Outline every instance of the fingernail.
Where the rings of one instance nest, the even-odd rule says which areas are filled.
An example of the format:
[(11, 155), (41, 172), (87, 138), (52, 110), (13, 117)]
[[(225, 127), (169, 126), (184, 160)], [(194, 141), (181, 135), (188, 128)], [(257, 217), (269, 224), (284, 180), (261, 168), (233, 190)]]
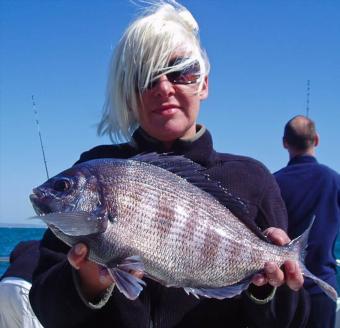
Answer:
[(103, 268), (100, 268), (99, 273), (99, 279), (100, 283), (105, 284), (107, 284), (109, 282), (109, 278), (108, 276), (109, 274), (106, 268), (105, 267), (101, 267)]
[(298, 291), (302, 286), (297, 284), (290, 284), (289, 288), (290, 287), (293, 291)]
[(253, 283), (258, 284), (262, 284), (264, 283), (264, 279), (262, 275), (258, 274), (254, 275), (254, 276), (252, 280)]
[(265, 270), (269, 273), (273, 273), (275, 270), (275, 266), (271, 263), (266, 263), (265, 268)]
[(107, 283), (107, 279), (105, 275), (100, 275), (99, 278), (100, 283), (105, 285)]
[(84, 251), (84, 248), (82, 244), (77, 244), (74, 249), (75, 253), (78, 255), (82, 255)]
[(269, 283), (273, 286), (275, 287), (278, 286), (278, 282), (277, 281), (273, 279), (269, 279)]

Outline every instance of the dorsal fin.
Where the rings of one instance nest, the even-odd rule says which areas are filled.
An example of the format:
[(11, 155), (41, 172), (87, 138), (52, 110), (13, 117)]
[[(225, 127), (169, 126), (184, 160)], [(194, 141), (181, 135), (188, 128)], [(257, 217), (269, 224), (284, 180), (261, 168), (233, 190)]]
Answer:
[(248, 212), (247, 206), (240, 198), (236, 197), (218, 182), (211, 180), (204, 167), (181, 155), (174, 155), (170, 153), (164, 153), (160, 154), (153, 152), (151, 153), (142, 153), (130, 158), (132, 160), (144, 162), (167, 170), (179, 176), (208, 193), (218, 200), (222, 204), (230, 209), (235, 207), (244, 212)]

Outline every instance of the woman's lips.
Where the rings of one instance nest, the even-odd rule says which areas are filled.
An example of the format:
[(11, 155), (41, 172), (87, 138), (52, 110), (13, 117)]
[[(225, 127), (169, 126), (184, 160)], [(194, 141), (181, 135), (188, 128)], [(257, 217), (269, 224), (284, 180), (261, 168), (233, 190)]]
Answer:
[(175, 105), (165, 105), (160, 107), (155, 110), (154, 109), (154, 113), (161, 115), (168, 116), (175, 114), (179, 109), (179, 107)]

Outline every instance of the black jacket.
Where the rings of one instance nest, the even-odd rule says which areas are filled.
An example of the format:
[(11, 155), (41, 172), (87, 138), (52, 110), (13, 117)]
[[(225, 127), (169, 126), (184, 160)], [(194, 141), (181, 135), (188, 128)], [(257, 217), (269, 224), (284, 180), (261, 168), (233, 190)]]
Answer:
[[(309, 304), (304, 290), (294, 292), (285, 287), (279, 288), (273, 301), (265, 305), (254, 304), (245, 294), (231, 299), (219, 300), (202, 298), (198, 300), (193, 296), (187, 296), (182, 289), (164, 287), (153, 281), (146, 279), (147, 284), (137, 300), (131, 302), (115, 289), (107, 304), (99, 310), (90, 309), (79, 297), (72, 278), (72, 269), (64, 255), (69, 249), (48, 230), (42, 241), (40, 262), (35, 273), (30, 298), (33, 309), (44, 327), (92, 327), (96, 326), (115, 327), (159, 327), (163, 328), (182, 327), (303, 327), (309, 312)], [(182, 155), (204, 166), (210, 178), (219, 181), (230, 193), (246, 202), (249, 211), (243, 211), (237, 206), (231, 210), (257, 234), (262, 237), (260, 230), (273, 226), (287, 230), (287, 215), (275, 180), (266, 168), (259, 162), (246, 157), (217, 153), (213, 148), (212, 139), (208, 131), (202, 127), (195, 140), (187, 141), (177, 140), (171, 149), (172, 153)], [(82, 154), (77, 163), (97, 158), (128, 158), (141, 152), (164, 152), (162, 145), (138, 129), (133, 136), (134, 143), (129, 144), (98, 146)], [(267, 294), (266, 287), (261, 288)]]
[(12, 251), (10, 255), (10, 262), (9, 266), (0, 279), (1, 280), (7, 277), (14, 277), (21, 278), (29, 282), (32, 282), (32, 278), (33, 272), (38, 262), (39, 254), (39, 248), (40, 240), (28, 240), (19, 242)]

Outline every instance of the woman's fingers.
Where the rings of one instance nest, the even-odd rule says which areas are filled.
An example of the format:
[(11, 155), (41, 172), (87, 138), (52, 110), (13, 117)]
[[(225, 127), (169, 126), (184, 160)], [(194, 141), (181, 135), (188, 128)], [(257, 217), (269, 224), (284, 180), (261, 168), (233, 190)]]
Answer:
[(67, 256), (69, 263), (77, 270), (79, 270), (83, 263), (86, 261), (88, 250), (86, 245), (82, 243), (78, 243), (70, 249)]
[(290, 239), (284, 230), (278, 228), (272, 227), (270, 227), (264, 231), (264, 234), (274, 243), (281, 246), (287, 244), (291, 241)]
[[(278, 287), (285, 283), (293, 290), (298, 291), (303, 285), (304, 281), (302, 273), (300, 268), (297, 262), (288, 259), (280, 269), (276, 263), (270, 262), (265, 263), (264, 268), (264, 273), (257, 274), (252, 278), (252, 283), (258, 286), (262, 286), (268, 283), (269, 284), (275, 287)], [(272, 242), (278, 245), (282, 246), (290, 242), (290, 239), (286, 233), (286, 232), (281, 229), (273, 227), (269, 227), (271, 228), (266, 229), (264, 233)]]
[(293, 290), (297, 291), (298, 290), (303, 286), (304, 280), (301, 270), (298, 264), (294, 261), (289, 260), (284, 263), (285, 273), (286, 284)]

